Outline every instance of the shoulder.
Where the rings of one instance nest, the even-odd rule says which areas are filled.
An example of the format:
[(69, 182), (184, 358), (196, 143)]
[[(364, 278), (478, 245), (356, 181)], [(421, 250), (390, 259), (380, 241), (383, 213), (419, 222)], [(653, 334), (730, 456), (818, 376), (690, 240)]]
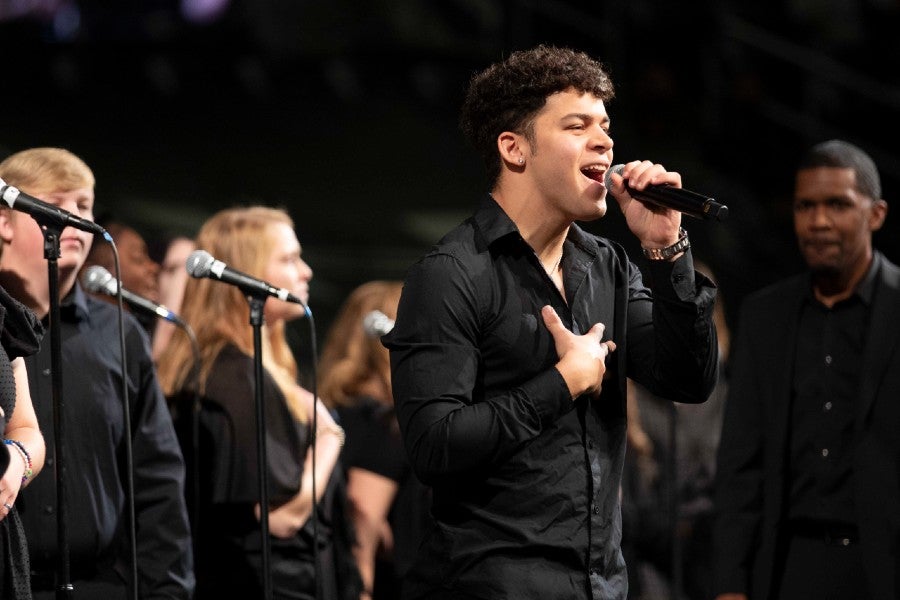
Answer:
[(747, 318), (754, 318), (760, 315), (765, 315), (770, 318), (785, 312), (786, 308), (800, 300), (809, 281), (807, 274), (799, 274), (794, 276), (775, 282), (749, 294), (742, 302), (740, 312)]
[(38, 351), (43, 332), (43, 327), (33, 312), (7, 293), (5, 289), (0, 286), (0, 324), (2, 345), (12, 359), (21, 356), (30, 356)]
[(882, 267), (881, 278), (886, 284), (895, 288), (900, 288), (900, 267), (882, 255)]

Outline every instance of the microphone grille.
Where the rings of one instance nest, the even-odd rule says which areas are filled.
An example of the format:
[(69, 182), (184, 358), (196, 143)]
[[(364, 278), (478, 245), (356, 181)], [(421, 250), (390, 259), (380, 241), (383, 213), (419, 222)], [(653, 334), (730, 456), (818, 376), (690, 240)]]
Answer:
[(85, 289), (90, 292), (95, 293), (107, 291), (113, 294), (117, 292), (117, 286), (111, 273), (106, 269), (99, 265), (94, 265), (87, 268), (82, 278), (82, 283)]
[(215, 260), (209, 253), (204, 250), (196, 250), (188, 256), (186, 263), (186, 269), (189, 274), (196, 278), (203, 278), (209, 275), (212, 265)]
[(621, 176), (622, 172), (624, 169), (624, 164), (616, 164), (609, 168), (606, 173), (604, 179), (604, 183), (608, 190), (611, 184), (610, 175), (614, 173)]

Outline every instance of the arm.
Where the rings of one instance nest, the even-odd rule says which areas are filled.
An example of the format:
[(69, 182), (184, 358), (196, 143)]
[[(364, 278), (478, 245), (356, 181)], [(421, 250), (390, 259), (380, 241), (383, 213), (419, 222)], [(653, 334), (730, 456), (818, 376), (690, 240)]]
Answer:
[[(281, 538), (290, 538), (297, 534), (312, 514), (312, 483), (313, 475), (312, 456), (313, 446), (309, 446), (305, 457), (299, 492), (287, 502), (275, 509), (269, 511), (269, 530), (272, 535)], [(316, 504), (321, 500), (338, 459), (343, 442), (343, 431), (320, 400), (316, 404), (318, 429), (315, 438), (316, 463), (315, 467), (316, 495)], [(310, 413), (312, 409), (312, 394), (303, 389)], [(259, 519), (259, 503), (254, 508)]]
[[(412, 467), (424, 484), (446, 481), (446, 477), (484, 472), (503, 462), (524, 444), (540, 435), (545, 428), (575, 407), (568, 384), (552, 362), (544, 369), (515, 385), (487, 396), (481, 388), (484, 365), (479, 343), (483, 333), (482, 312), (487, 301), (480, 296), (490, 293), (489, 275), (475, 275), (452, 256), (437, 253), (416, 264), (409, 272), (401, 297), (396, 325), (385, 341), (391, 353), (392, 383), (398, 420)], [(539, 315), (535, 314), (535, 327), (542, 327)]]
[[(716, 292), (715, 285), (704, 276), (694, 272), (691, 251), (687, 250), (665, 260), (650, 260), (648, 267), (653, 292), (652, 301), (643, 288), (638, 270), (630, 264), (628, 320), (628, 374), (657, 395), (681, 402), (694, 403), (705, 401), (717, 381), (718, 347), (712, 315)], [(642, 248), (660, 248), (673, 244), (679, 237), (681, 215), (678, 211), (647, 205), (633, 199), (623, 186), (623, 178), (613, 173), (611, 191), (621, 208), (630, 229), (640, 241)], [(681, 175), (647, 161), (626, 164), (622, 174), (632, 188), (641, 190), (650, 185), (664, 185), (681, 186)]]
[[(0, 481), (0, 504), (13, 505), (21, 488), (27, 486), (41, 470), (44, 464), (46, 448), (43, 437), (39, 429), (30, 394), (25, 364), (23, 358), (17, 358), (11, 361), (16, 389), (16, 399), (15, 408), (4, 433), (5, 438), (19, 442), (27, 453), (31, 464), (32, 473), (24, 483), (22, 479), (27, 467), (25, 457), (14, 445), (4, 443), (4, 450), (10, 453), (9, 466)], [(8, 511), (0, 509), (0, 520), (4, 519)]]
[(135, 321), (129, 318), (131, 328), (127, 353), (131, 380), (133, 384), (132, 411), (135, 505), (137, 528), (137, 547), (141, 597), (149, 599), (172, 599), (185, 600), (191, 597), (194, 583), (191, 537), (184, 495), (184, 462), (168, 409), (155, 375), (146, 338)]
[(353, 517), (357, 541), (354, 553), (363, 584), (363, 590), (372, 591), (374, 582), (376, 553), (385, 536), (390, 534), (390, 527), (387, 520), (390, 509), (398, 490), (398, 483), (391, 479), (364, 469), (350, 468), (348, 475), (348, 496), (353, 508)]

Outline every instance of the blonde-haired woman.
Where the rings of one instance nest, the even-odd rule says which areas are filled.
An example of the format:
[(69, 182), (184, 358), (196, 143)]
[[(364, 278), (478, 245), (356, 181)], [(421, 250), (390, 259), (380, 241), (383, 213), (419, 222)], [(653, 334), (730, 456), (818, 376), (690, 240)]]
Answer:
[[(262, 583), (256, 434), (253, 339), (248, 300), (238, 288), (210, 279), (190, 279), (185, 288), (181, 316), (194, 329), (200, 348), (199, 382), (196, 387), (201, 398), (199, 451), (200, 524), (196, 525), (197, 571), (197, 598), (260, 597)], [(262, 341), (264, 376), (262, 384), (266, 416), (269, 495), (270, 569), (274, 598), (320, 599), (347, 598), (358, 596), (358, 578), (349, 553), (341, 511), (340, 469), (335, 469), (343, 440), (343, 432), (323, 405), (297, 384), (297, 366), (285, 337), (285, 322), (303, 316), (304, 307), (270, 298), (265, 302)], [(303, 259), (290, 217), (282, 210), (258, 206), (220, 210), (201, 227), (196, 246), (236, 269), (285, 289), (306, 302), (312, 271)], [(159, 378), (167, 396), (192, 395), (193, 352), (185, 336), (174, 336), (159, 362)], [(318, 527), (312, 527), (312, 477), (316, 477)], [(311, 447), (312, 407), (318, 411), (316, 445)], [(314, 566), (313, 534), (318, 529), (319, 572)], [(315, 474), (312, 468), (312, 452), (315, 451)]]
[(430, 491), (415, 478), (406, 456), (393, 407), (389, 354), (380, 341), (379, 323), (385, 325), (395, 318), (402, 286), (399, 281), (371, 281), (356, 288), (344, 303), (327, 336), (320, 363), (321, 397), (335, 407), (347, 432), (347, 442), (341, 460), (347, 470), (348, 490), (357, 539), (354, 551), (364, 587), (362, 599), (388, 600), (399, 597), (400, 581), (411, 565), (421, 539), (430, 522)]

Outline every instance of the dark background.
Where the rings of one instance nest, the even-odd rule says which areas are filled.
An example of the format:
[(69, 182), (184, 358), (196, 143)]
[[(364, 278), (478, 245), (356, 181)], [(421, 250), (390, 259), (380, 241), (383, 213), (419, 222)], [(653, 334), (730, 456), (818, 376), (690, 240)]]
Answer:
[[(789, 209), (794, 165), (801, 151), (811, 143), (838, 136), (863, 146), (879, 163), (886, 200), (898, 196), (900, 154), (895, 143), (900, 113), (900, 2), (896, 0), (793, 0), (789, 2), (580, 2), (560, 0), (335, 1), (283, 0), (0, 0), (0, 157), (31, 146), (64, 146), (84, 158), (97, 174), (97, 210), (132, 223), (156, 249), (174, 234), (193, 235), (203, 220), (219, 208), (253, 202), (286, 207), (294, 217), (305, 258), (314, 270), (310, 303), (322, 339), (337, 308), (355, 286), (371, 279), (401, 279), (409, 265), (470, 211), (484, 190), (481, 167), (457, 129), (457, 112), (470, 75), (515, 50), (547, 42), (582, 49), (606, 63), (618, 88), (610, 105), (617, 162), (649, 158), (683, 174), (684, 187), (709, 194), (730, 207), (730, 219), (722, 224), (685, 218), (696, 253), (717, 275), (730, 320), (745, 294), (802, 267), (793, 240)], [(624, 242), (641, 266), (636, 244), (613, 202), (608, 216), (585, 227)], [(900, 216), (891, 214), (875, 241), (893, 261), (900, 260)]]

